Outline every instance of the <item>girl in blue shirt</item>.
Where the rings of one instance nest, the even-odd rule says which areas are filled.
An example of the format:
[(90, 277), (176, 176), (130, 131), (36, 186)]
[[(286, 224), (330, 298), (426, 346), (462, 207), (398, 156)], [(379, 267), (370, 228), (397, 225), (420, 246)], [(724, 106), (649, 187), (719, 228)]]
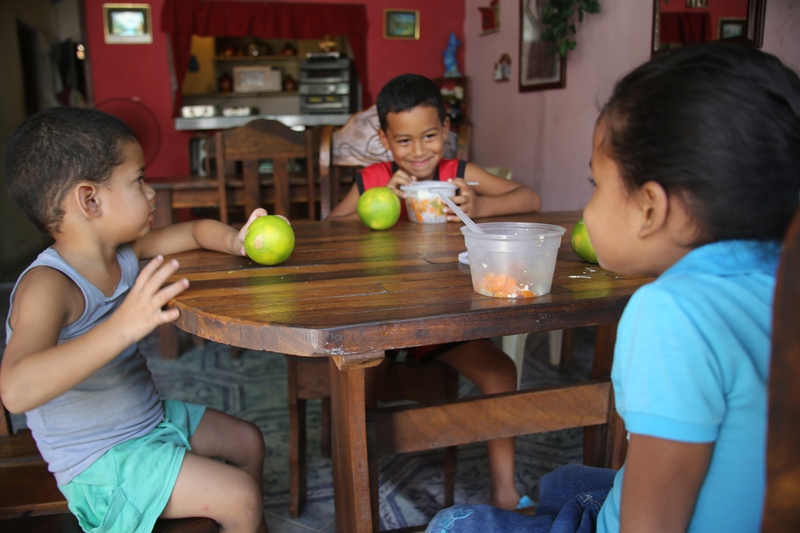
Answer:
[(575, 465), (559, 469), (540, 480), (540, 501), (535, 517), (478, 506), (457, 506), (439, 513), (429, 525), (428, 532), (568, 532), (579, 531), (750, 532), (759, 530), (764, 498), (767, 393), (773, 294), (779, 247), (798, 202), (800, 190), (800, 79), (776, 58), (752, 48), (722, 43), (685, 47), (658, 56), (621, 79), (595, 126), (591, 164), (594, 192), (583, 215), (601, 267), (623, 274), (658, 276), (656, 281), (636, 291), (619, 322), (612, 376), (617, 409), (630, 435), (625, 466), (618, 472)]

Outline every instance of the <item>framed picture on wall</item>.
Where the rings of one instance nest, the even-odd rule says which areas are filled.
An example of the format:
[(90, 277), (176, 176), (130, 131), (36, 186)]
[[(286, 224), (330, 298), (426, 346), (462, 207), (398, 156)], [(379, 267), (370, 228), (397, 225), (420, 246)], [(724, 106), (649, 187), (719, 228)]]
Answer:
[(384, 9), (384, 38), (389, 39), (395, 39), (418, 40), (420, 35), (420, 18), (419, 11), (413, 10)]
[(103, 4), (103, 12), (105, 43), (110, 44), (147, 44), (152, 43), (152, 29), (150, 4), (114, 4)]
[(747, 28), (747, 22), (745, 18), (728, 18), (720, 17), (718, 20), (718, 25), (717, 38), (719, 40), (732, 38), (746, 36)]
[(564, 88), (566, 83), (566, 59), (549, 51), (549, 43), (540, 39), (544, 27), (541, 21), (541, 13), (545, 0), (520, 0), (520, 19), (521, 23), (520, 32), (519, 91), (523, 92), (559, 88)]

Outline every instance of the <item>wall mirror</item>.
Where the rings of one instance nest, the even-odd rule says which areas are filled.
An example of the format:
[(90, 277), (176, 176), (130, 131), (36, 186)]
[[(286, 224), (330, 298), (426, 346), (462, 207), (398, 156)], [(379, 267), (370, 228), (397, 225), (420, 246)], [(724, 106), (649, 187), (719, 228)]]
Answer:
[(676, 46), (709, 40), (732, 39), (758, 47), (763, 44), (764, 19), (767, 0), (653, 0), (654, 6), (653, 25), (652, 54)]

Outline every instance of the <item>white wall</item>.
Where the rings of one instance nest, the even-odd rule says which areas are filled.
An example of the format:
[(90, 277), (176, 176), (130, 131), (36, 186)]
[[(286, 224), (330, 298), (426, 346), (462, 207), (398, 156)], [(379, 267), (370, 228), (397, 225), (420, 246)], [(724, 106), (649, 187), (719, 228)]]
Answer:
[[(466, 0), (465, 34), (466, 72), (470, 77), (472, 128), (472, 160), (483, 166), (506, 166), (512, 170), (514, 179), (533, 187), (542, 197), (544, 210), (581, 209), (592, 193), (588, 181), (593, 125), (599, 109), (617, 79), (650, 57), (650, 49), (653, 3), (646, 0), (601, 0), (601, 14), (587, 15), (578, 29), (576, 50), (572, 52), (567, 64), (566, 89), (522, 93), (518, 92), (520, 0), (500, 0), (500, 32), (481, 36), (479, 7), (488, 5), (488, 0)], [(800, 71), (800, 3), (796, 0), (768, 0), (763, 49), (778, 56), (794, 69)], [(494, 82), (492, 75), (493, 66), (504, 52), (512, 57), (512, 79), (508, 82)]]

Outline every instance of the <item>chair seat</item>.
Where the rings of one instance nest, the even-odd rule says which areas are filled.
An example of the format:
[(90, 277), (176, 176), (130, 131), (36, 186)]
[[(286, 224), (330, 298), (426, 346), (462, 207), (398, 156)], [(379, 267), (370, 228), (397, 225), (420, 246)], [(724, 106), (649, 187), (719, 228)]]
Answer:
[(0, 437), (0, 465), (23, 462), (43, 462), (35, 442), (30, 431), (25, 428), (14, 435), (4, 437)]
[(48, 471), (46, 463), (42, 461), (7, 464), (0, 466), (0, 519), (69, 512), (66, 501), (63, 495), (58, 489), (53, 474)]

